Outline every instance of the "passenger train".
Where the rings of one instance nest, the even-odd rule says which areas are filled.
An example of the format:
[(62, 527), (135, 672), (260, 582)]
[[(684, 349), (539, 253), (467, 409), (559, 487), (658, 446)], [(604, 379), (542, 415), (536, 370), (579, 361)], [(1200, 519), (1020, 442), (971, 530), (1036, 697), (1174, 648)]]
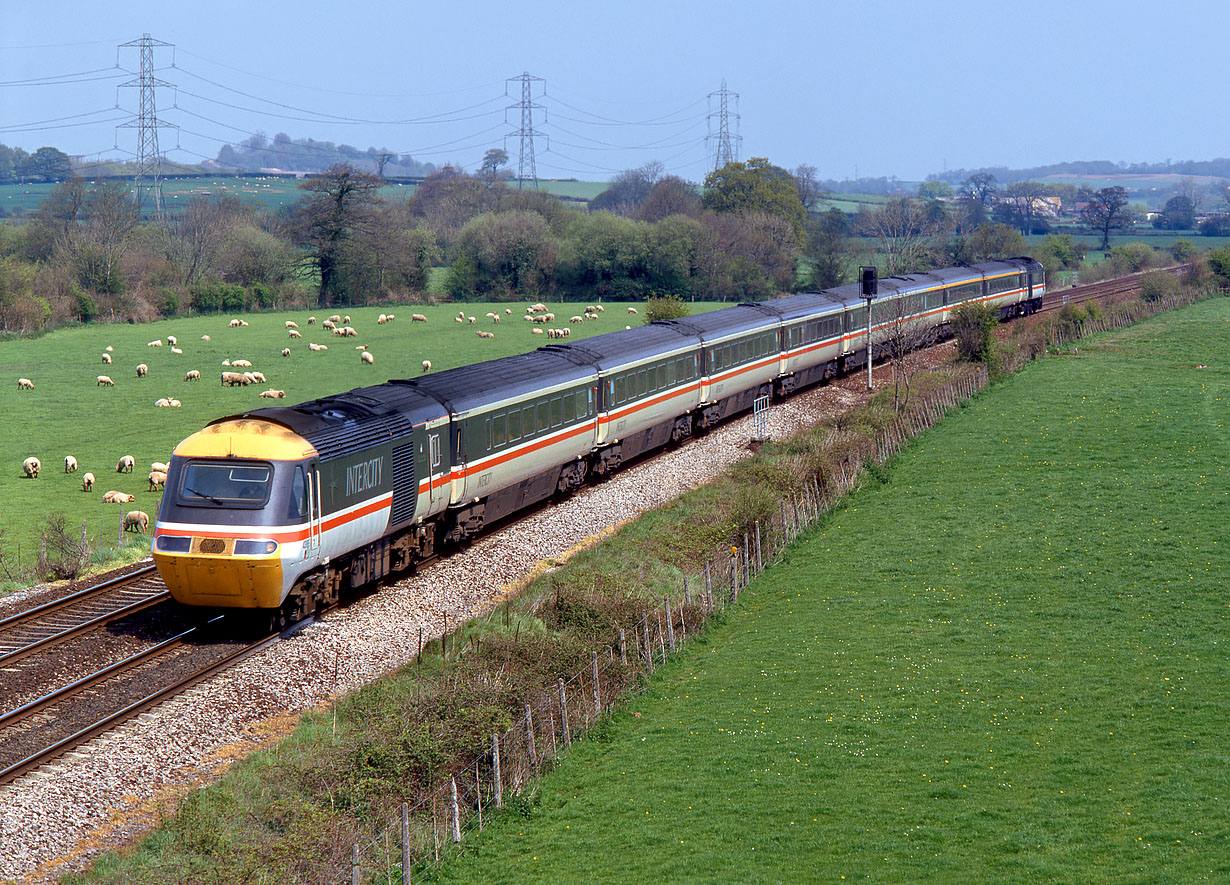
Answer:
[[(343, 591), (414, 566), (443, 548), (466, 541), (498, 519), (602, 476), (642, 453), (684, 439), (752, 406), (757, 396), (782, 395), (867, 364), (867, 307), (857, 284), (738, 306), (651, 324), (410, 379), (397, 379), (293, 406), (264, 408), (216, 420), (175, 447), (152, 543), (153, 558), (174, 599), (186, 605), (261, 610), (276, 622), (291, 622), (337, 601)], [(953, 307), (967, 301), (993, 305), (1004, 319), (1037, 311), (1045, 288), (1042, 265), (1021, 258), (882, 279), (871, 305), (872, 342), (877, 360), (891, 325), (906, 321), (943, 336)]]

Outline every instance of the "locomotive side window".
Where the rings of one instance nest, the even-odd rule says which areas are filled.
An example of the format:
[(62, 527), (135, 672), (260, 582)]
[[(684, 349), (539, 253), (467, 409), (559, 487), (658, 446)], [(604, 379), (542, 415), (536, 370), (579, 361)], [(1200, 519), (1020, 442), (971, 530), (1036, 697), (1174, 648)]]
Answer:
[(300, 519), (308, 517), (308, 495), (306, 478), (303, 467), (295, 467), (295, 473), (293, 478), (289, 503), (288, 518), (293, 519)]

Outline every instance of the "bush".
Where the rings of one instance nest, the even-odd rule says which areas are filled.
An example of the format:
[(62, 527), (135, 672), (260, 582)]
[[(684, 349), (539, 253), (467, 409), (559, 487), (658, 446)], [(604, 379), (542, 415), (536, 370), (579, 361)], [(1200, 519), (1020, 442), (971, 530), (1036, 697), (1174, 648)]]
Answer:
[(992, 348), (993, 332), (997, 322), (997, 314), (996, 310), (984, 304), (967, 302), (960, 305), (952, 312), (950, 325), (956, 340), (959, 359), (964, 361), (990, 363), (992, 359)]
[(676, 319), (688, 316), (690, 312), (690, 306), (678, 294), (656, 293), (649, 297), (646, 303), (644, 322), (648, 324), (656, 320)]
[(1149, 302), (1159, 301), (1166, 297), (1178, 294), (1180, 287), (1180, 280), (1171, 274), (1164, 271), (1152, 271), (1141, 277), (1141, 296), (1144, 301)]

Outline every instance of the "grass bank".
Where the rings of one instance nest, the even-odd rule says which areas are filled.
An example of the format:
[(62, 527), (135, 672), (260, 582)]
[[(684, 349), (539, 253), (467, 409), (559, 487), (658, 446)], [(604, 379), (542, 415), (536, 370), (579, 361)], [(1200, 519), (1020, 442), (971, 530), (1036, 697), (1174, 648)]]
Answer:
[(1224, 576), (1229, 569), (1230, 478), (1220, 466), (1230, 442), (1230, 299), (1215, 299), (1080, 346), (1078, 354), (1035, 364), (977, 399), (895, 459), (751, 586), (742, 608), (681, 656), (593, 740), (578, 746), (543, 784), (537, 805), (524, 815), (504, 815), (438, 876), (441, 881), (711, 881), (733, 874), (742, 881), (1224, 880), (1230, 874), (1226, 684), (1230, 678)]

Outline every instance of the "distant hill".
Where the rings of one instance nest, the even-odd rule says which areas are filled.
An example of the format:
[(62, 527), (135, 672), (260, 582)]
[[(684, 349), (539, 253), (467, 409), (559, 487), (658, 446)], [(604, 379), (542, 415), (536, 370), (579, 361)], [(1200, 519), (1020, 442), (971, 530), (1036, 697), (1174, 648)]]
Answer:
[(955, 185), (978, 173), (990, 173), (1002, 184), (1030, 180), (1079, 178), (1084, 179), (1102, 179), (1121, 176), (1134, 176), (1136, 181), (1164, 176), (1222, 179), (1230, 178), (1230, 158), (1218, 158), (1212, 160), (1151, 163), (1118, 163), (1106, 160), (1071, 161), (1029, 168), (1013, 169), (1004, 166), (948, 170), (930, 175), (928, 179), (941, 180)]
[(408, 154), (396, 154), (386, 149), (372, 147), (362, 150), (349, 145), (311, 139), (292, 139), (284, 133), (278, 133), (271, 141), (262, 136), (253, 136), (237, 146), (226, 145), (221, 148), (216, 159), (203, 161), (202, 167), (219, 172), (245, 171), (250, 172), (321, 172), (338, 163), (348, 163), (358, 168), (376, 172), (384, 159), (383, 175), (387, 177), (419, 177), (427, 175), (436, 170), (435, 165), (418, 161)]

